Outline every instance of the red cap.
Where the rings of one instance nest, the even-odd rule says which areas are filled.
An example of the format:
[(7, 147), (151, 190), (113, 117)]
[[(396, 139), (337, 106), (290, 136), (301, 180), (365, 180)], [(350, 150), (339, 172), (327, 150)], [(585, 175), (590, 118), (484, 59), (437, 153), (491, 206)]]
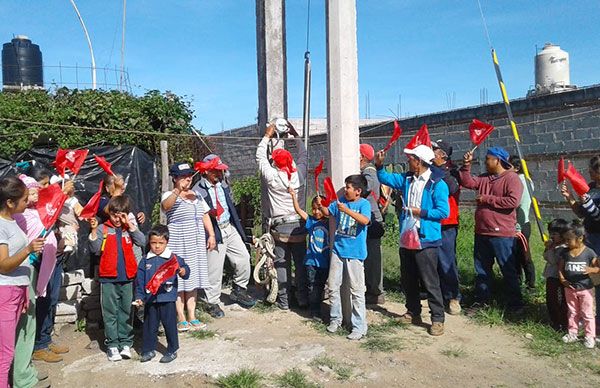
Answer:
[(373, 160), (375, 153), (373, 148), (371, 145), (364, 143), (365, 144), (360, 144), (360, 154), (370, 161)]

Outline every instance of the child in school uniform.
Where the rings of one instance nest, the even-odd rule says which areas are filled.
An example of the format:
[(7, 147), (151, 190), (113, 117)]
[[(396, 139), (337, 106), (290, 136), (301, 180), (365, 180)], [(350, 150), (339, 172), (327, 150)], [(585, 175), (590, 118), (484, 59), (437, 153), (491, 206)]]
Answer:
[[(150, 231), (148, 236), (150, 251), (139, 264), (136, 279), (136, 304), (144, 307), (143, 341), (141, 362), (148, 362), (154, 358), (157, 341), (159, 322), (163, 325), (167, 341), (167, 351), (159, 361), (161, 363), (168, 363), (176, 359), (179, 346), (178, 338), (176, 305), (177, 293), (177, 274), (184, 279), (189, 278), (189, 268), (183, 259), (175, 255), (167, 246), (169, 239), (169, 231), (167, 226), (161, 225), (156, 225)], [(159, 268), (173, 257), (177, 258), (179, 268), (176, 274), (165, 280), (154, 295), (147, 290), (147, 285)]]
[(344, 197), (333, 202), (327, 207), (323, 206), (320, 197), (317, 201), (319, 208), (325, 217), (330, 216), (335, 219), (336, 231), (331, 256), (328, 284), (330, 291), (330, 300), (331, 304), (330, 321), (327, 330), (332, 333), (338, 330), (342, 322), (342, 311), (340, 290), (346, 277), (351, 294), (352, 316), (351, 315), (352, 332), (346, 337), (351, 340), (358, 340), (367, 334), (365, 295), (366, 289), (364, 271), (364, 261), (367, 256), (367, 226), (370, 222), (371, 208), (369, 201), (364, 198), (368, 195), (366, 178), (359, 174), (348, 176), (345, 181)]
[(292, 197), (294, 208), (296, 212), (305, 222), (305, 227), (308, 233), (308, 245), (304, 261), (307, 278), (310, 314), (312, 318), (321, 320), (321, 304), (323, 297), (324, 288), (329, 274), (330, 248), (329, 243), (329, 219), (323, 215), (318, 203), (319, 198), (323, 200), (323, 196), (315, 196), (311, 203), (311, 216), (300, 207), (297, 199), (296, 192), (290, 187), (288, 191)]

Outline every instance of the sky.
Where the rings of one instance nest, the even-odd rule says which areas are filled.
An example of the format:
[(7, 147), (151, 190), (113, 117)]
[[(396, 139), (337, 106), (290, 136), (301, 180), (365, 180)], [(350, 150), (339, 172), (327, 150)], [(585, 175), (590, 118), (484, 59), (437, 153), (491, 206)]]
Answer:
[[(480, 91), (487, 88), (489, 102), (501, 100), (490, 55), (490, 50), (476, 0), (357, 0), (357, 28), (360, 117), (388, 119), (397, 114), (402, 116), (424, 114), (480, 104)], [(194, 110), (194, 126), (207, 134), (256, 123), (258, 109), (255, 8), (255, 0), (127, 0), (124, 62), (134, 94), (142, 94), (148, 90), (172, 91), (189, 99)], [(534, 83), (534, 54), (547, 42), (558, 44), (570, 54), (571, 83), (581, 87), (600, 83), (600, 22), (600, 0), (480, 0), (492, 43), (497, 52), (510, 99), (524, 97)], [(91, 67), (90, 55), (82, 29), (69, 0), (2, 0), (0, 4), (0, 38), (7, 43), (16, 34), (28, 35), (43, 51), (46, 86), (52, 82), (89, 88), (90, 70), (66, 67)], [(115, 67), (120, 68), (123, 1), (119, 0), (75, 0), (92, 39), (97, 66), (113, 70), (98, 70), (98, 86), (116, 87)], [(288, 117), (302, 117), (304, 54), (306, 47), (308, 0), (286, 0), (288, 95)], [(325, 0), (310, 0), (309, 46), (313, 74), (311, 116), (318, 119), (326, 116), (326, 72)], [(367, 110), (367, 94), (370, 102)]]

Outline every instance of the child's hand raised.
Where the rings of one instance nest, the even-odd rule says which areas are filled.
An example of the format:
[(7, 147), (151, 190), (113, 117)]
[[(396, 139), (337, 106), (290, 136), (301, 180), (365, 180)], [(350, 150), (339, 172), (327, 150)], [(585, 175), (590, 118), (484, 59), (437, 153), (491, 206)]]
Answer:
[(294, 189), (292, 187), (288, 187), (287, 191), (288, 191), (289, 194), (293, 197), (295, 197), (296, 194)]
[(98, 225), (98, 221), (96, 217), (91, 217), (93, 218), (88, 219), (88, 221), (92, 230), (97, 229)]
[(37, 238), (33, 240), (32, 240), (28, 246), (29, 252), (32, 253), (38, 253), (42, 251), (45, 243), (45, 238)]
[(347, 213), (348, 211), (348, 207), (343, 203), (338, 201), (337, 204), (338, 210), (343, 213)]

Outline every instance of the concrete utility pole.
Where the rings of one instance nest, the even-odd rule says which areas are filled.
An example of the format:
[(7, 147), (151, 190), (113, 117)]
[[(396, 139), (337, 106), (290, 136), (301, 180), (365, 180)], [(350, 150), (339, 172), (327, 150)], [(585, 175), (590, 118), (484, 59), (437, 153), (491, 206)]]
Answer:
[[(287, 118), (287, 78), (285, 24), (285, 0), (256, 0), (257, 57), (259, 102), (258, 117), (258, 132), (259, 136), (263, 134), (268, 121), (275, 118)], [(266, 188), (263, 182), (261, 186), (261, 206), (263, 218), (269, 217)]]
[(342, 188), (345, 176), (359, 173), (360, 169), (359, 160), (359, 110), (358, 87), (357, 43), (356, 30), (356, 8), (354, 0), (327, 0), (326, 5), (327, 65), (327, 116), (329, 132), (329, 171), (336, 188)]
[[(327, 113), (329, 134), (328, 138), (329, 164), (329, 171), (335, 187), (339, 188), (343, 187), (345, 176), (359, 173), (360, 169), (359, 156), (359, 110), (358, 87), (357, 43), (356, 30), (356, 6), (354, 0), (327, 0), (326, 5), (327, 63)], [(341, 290), (342, 308), (345, 325), (350, 325), (351, 311), (350, 290), (345, 281)], [(335, 227), (330, 223), (330, 229), (333, 233)]]

